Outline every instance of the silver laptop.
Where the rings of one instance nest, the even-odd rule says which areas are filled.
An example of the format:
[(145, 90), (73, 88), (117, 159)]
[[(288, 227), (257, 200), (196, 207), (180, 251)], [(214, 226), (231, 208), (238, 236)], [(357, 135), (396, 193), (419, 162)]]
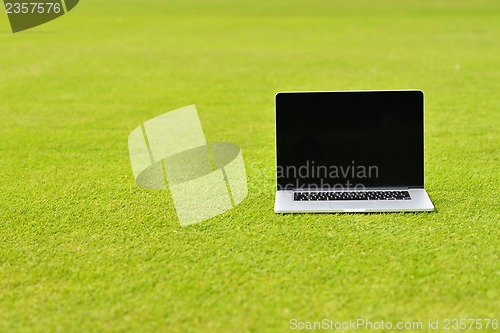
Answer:
[(280, 92), (275, 96), (276, 119), (277, 189), (274, 209), (276, 213), (336, 212), (388, 212), (411, 211), (433, 211), (434, 207), (424, 188), (424, 93), (419, 90), (401, 90), (397, 91), (345, 91), (323, 92)]

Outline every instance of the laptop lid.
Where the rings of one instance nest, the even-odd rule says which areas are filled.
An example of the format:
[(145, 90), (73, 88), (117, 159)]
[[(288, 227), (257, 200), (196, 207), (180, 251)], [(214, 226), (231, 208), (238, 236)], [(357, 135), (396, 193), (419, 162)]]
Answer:
[(276, 94), (277, 190), (321, 189), (333, 190), (360, 189), (375, 187), (407, 187), (424, 188), (424, 93), (419, 90), (402, 90), (400, 91), (349, 91), (327, 92), (284, 92)]

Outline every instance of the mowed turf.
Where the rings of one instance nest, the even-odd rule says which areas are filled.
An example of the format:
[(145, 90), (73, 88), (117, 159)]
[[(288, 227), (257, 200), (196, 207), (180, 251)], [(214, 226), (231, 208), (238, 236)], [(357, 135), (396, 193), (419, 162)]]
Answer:
[[(0, 13), (0, 175), (0, 332), (157, 332), (288, 332), (291, 319), (304, 321), (364, 319), (374, 321), (423, 321), (451, 318), (500, 318), (499, 181), (500, 2), (496, 1), (286, 1), (84, 0), (70, 14), (32, 30), (12, 35), (6, 15)], [(437, 209), (435, 213), (274, 215), (274, 95), (277, 91), (312, 90), (407, 89), (423, 89), (426, 97), (426, 188)], [(235, 142), (242, 148), (248, 175), (249, 195), (236, 209), (196, 225), (181, 229), (167, 192), (148, 191), (135, 187), (128, 156), (127, 137), (136, 126), (160, 114), (192, 103), (197, 105), (207, 140)]]

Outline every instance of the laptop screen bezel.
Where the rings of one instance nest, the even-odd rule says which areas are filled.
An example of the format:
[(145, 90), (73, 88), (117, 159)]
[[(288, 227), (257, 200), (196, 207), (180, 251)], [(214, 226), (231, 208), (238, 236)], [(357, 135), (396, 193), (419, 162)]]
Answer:
[[(380, 92), (397, 94), (403, 92), (412, 92), (417, 93), (421, 96), (422, 102), (421, 118), (422, 126), (422, 133), (420, 137), (422, 141), (420, 143), (422, 148), (421, 153), (422, 154), (421, 161), (422, 161), (419, 172), (419, 177), (421, 181), (414, 183), (409, 182), (401, 187), (401, 184), (381, 183), (374, 186), (369, 186), (367, 187), (380, 188), (424, 188), (424, 155), (425, 147), (424, 118), (425, 104), (424, 91), (417, 89), (409, 89), (405, 90), (357, 90), (335, 91), (286, 91), (275, 93), (275, 142), (276, 152), (275, 150), (276, 186), (276, 190), (285, 190), (284, 185), (279, 183), (280, 180), (278, 176), (279, 157), (278, 148), (278, 111), (280, 113), (279, 96), (293, 94), (293, 95), (314, 94), (326, 94), (333, 93), (337, 94), (342, 93), (375, 93)], [(286, 188), (286, 190), (296, 190), (296, 188)]]

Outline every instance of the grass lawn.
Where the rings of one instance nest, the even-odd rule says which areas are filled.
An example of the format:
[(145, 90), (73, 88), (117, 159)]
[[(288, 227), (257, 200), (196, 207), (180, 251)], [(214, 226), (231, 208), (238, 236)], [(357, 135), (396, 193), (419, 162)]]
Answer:
[[(499, 179), (500, 3), (496, 1), (384, 1), (271, 0), (267, 1), (137, 0), (84, 0), (70, 13), (50, 23), (22, 33), (12, 34), (2, 7), (0, 15), (0, 173), (0, 332), (284, 332), (290, 330), (290, 319), (302, 321), (365, 319), (373, 321), (423, 321), (439, 319), (441, 327), (445, 318), (500, 318), (500, 282)], [(414, 214), (348, 214), (274, 215), (274, 94), (279, 90), (409, 89), (423, 89), (426, 95), (426, 188), (438, 212)], [(198, 225), (180, 228), (167, 192), (142, 190), (134, 185), (128, 154), (127, 137), (135, 127), (159, 114), (196, 103), (208, 141), (229, 141), (241, 146), (248, 174), (249, 196), (235, 209)]]

